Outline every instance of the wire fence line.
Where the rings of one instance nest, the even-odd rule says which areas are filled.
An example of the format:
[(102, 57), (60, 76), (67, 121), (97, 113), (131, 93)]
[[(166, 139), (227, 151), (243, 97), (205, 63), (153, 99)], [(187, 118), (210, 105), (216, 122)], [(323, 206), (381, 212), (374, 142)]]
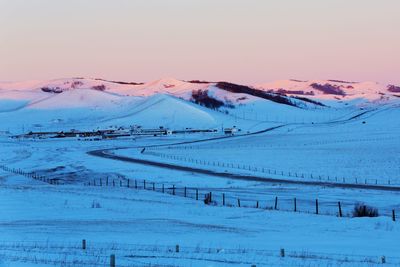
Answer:
[(349, 254), (288, 250), (284, 248), (274, 249), (242, 248), (227, 247), (183, 246), (179, 244), (135, 244), (92, 242), (83, 238), (81, 242), (72, 242), (66, 243), (43, 241), (22, 241), (0, 242), (0, 255), (7, 260), (50, 264), (66, 266), (115, 266), (117, 260), (117, 266), (182, 266), (187, 265), (187, 261), (208, 262), (214, 262), (218, 264), (235, 264), (255, 266), (270, 264), (273, 257), (277, 260), (294, 260), (311, 261), (315, 264), (327, 262), (332, 262), (352, 264), (359, 263), (379, 264), (386, 263), (390, 265), (400, 264), (400, 257), (394, 256)]
[[(300, 147), (306, 146), (321, 145), (325, 145), (345, 143), (364, 142), (378, 141), (389, 140), (396, 140), (399, 138), (396, 136), (389, 137), (369, 138), (355, 138), (338, 140), (316, 141), (309, 142), (305, 142), (301, 145), (295, 144)], [(221, 145), (221, 143), (218, 143), (218, 146), (212, 145), (192, 145), (194, 144), (188, 145), (173, 145), (161, 147), (148, 147), (148, 149), (155, 150), (161, 150), (165, 149), (172, 150), (172, 149), (177, 150), (191, 150), (210, 149), (219, 150), (228, 149), (232, 149), (232, 146), (225, 145)], [(263, 144), (265, 145), (259, 144), (256, 145), (252, 144), (235, 144), (235, 149), (241, 149), (245, 148), (252, 149), (265, 149), (281, 147), (293, 147), (293, 144), (277, 144), (269, 145)]]
[[(255, 198), (245, 194), (239, 195), (232, 192), (226, 192), (225, 188), (220, 189), (214, 188), (188, 187), (178, 187), (173, 184), (168, 184), (146, 180), (135, 179), (119, 180), (104, 178), (99, 178), (85, 183), (86, 186), (107, 187), (124, 187), (129, 189), (144, 190), (167, 194), (179, 197), (189, 198), (195, 200), (200, 201), (207, 205), (246, 208), (251, 208), (267, 210), (273, 210), (321, 215), (325, 215), (341, 217), (353, 217), (353, 212), (356, 206), (361, 206), (368, 209), (368, 206), (361, 203), (348, 202), (319, 199), (307, 199), (295, 197), (283, 197), (267, 195)], [(396, 209), (386, 210), (378, 215), (390, 217), (396, 222)]]
[(328, 182), (344, 184), (359, 184), (370, 185), (393, 186), (400, 185), (400, 181), (396, 180), (386, 179), (388, 180), (365, 178), (351, 178), (347, 177), (333, 176), (325, 174), (317, 174), (294, 171), (282, 170), (274, 169), (266, 167), (237, 163), (218, 161), (199, 159), (177, 155), (172, 155), (164, 153), (152, 151), (147, 151), (143, 153), (145, 154), (166, 159), (170, 159), (183, 162), (205, 166), (209, 166), (217, 168), (227, 168), (245, 171), (255, 172), (266, 175), (266, 174), (271, 175), (279, 176), (285, 178), (294, 178), (298, 180), (310, 179), (314, 181)]
[[(206, 205), (257, 209), (266, 210), (271, 210), (333, 216), (342, 217), (353, 217), (355, 208), (361, 206), (365, 209), (370, 206), (361, 203), (357, 203), (346, 201), (337, 201), (318, 198), (312, 199), (264, 194), (255, 194), (251, 192), (240, 193), (229, 191), (229, 188), (186, 187), (182, 186), (179, 187), (174, 184), (157, 182), (144, 179), (131, 179), (123, 177), (111, 178), (108, 177), (104, 178), (94, 178), (83, 184), (86, 186), (90, 186), (108, 189), (113, 188), (122, 188), (138, 190), (144, 190), (167, 194), (174, 196), (188, 198), (202, 202)], [(34, 172), (26, 172), (21, 169), (10, 168), (0, 164), (0, 168), (6, 171), (25, 176), (32, 179), (56, 186), (65, 185), (64, 180), (56, 178), (47, 178)], [(379, 213), (379, 216), (391, 217), (394, 222), (396, 221), (396, 209), (385, 209)]]

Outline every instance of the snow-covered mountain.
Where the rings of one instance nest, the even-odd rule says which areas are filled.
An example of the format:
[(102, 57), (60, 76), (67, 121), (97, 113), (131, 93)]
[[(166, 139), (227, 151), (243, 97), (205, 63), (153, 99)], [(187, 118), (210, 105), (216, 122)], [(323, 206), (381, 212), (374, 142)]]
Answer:
[[(165, 78), (145, 83), (109, 81), (102, 79), (78, 78), (67, 78), (44, 81), (8, 82), (0, 82), (0, 88), (1, 98), (19, 99), (24, 98), (24, 94), (29, 99), (32, 93), (38, 94), (39, 92), (48, 93), (61, 93), (67, 91), (81, 89), (90, 89), (99, 91), (115, 93), (120, 95), (129, 96), (148, 96), (156, 94), (169, 94), (174, 96), (186, 98), (190, 96), (193, 90), (208, 90), (213, 92), (221, 98), (229, 97), (230, 94), (223, 94), (216, 89), (220, 83), (216, 82), (186, 81), (170, 78)], [(291, 79), (293, 80), (281, 80), (273, 82), (247, 86), (250, 88), (261, 90), (266, 92), (277, 93), (281, 95), (296, 96), (325, 100), (345, 100), (357, 98), (362, 98), (368, 100), (374, 100), (379, 99), (383, 96), (389, 97), (400, 94), (400, 87), (393, 85), (385, 85), (374, 82), (353, 82), (333, 80), (318, 80), (304, 81)]]
[(88, 127), (101, 126), (107, 123), (116, 123), (126, 125), (139, 124), (147, 126), (188, 127), (219, 127), (223, 125), (239, 125), (250, 130), (260, 123), (272, 123), (327, 120), (356, 112), (359, 108), (372, 107), (400, 100), (400, 87), (384, 85), (373, 82), (351, 82), (332, 80), (321, 81), (317, 80), (309, 81), (287, 80), (251, 86), (240, 85), (226, 82), (184, 81), (171, 78), (165, 78), (146, 83), (110, 81), (102, 79), (80, 78), (67, 78), (46, 81), (0, 82), (0, 120), (4, 129), (34, 126), (39, 127), (64, 127), (84, 124)]
[(354, 82), (335, 80), (318, 80), (304, 81), (291, 79), (293, 80), (283, 80), (256, 85), (255, 87), (260, 89), (270, 91), (291, 95), (303, 95), (307, 97), (323, 99), (330, 99), (345, 100), (359, 98), (361, 99), (372, 100), (380, 99), (384, 97), (389, 97), (400, 93), (400, 87), (392, 85), (385, 85), (374, 82)]

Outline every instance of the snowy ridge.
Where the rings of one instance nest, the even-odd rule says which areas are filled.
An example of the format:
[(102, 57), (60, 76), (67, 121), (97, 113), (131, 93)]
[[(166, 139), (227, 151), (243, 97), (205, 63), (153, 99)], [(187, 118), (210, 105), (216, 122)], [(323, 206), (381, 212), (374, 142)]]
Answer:
[[(31, 125), (47, 128), (68, 127), (67, 125), (89, 121), (93, 123), (114, 122), (123, 125), (141, 124), (153, 127), (163, 126), (172, 126), (180, 128), (193, 127), (203, 127), (212, 128), (236, 125), (245, 129), (252, 129), (261, 123), (271, 126), (277, 123), (324, 121), (354, 113), (361, 108), (374, 108), (400, 101), (386, 86), (371, 82), (359, 83), (339, 81), (306, 81), (288, 80), (254, 86), (231, 85), (238, 88), (246, 88), (244, 91), (229, 91), (220, 85), (224, 83), (202, 83), (188, 82), (171, 78), (165, 78), (145, 83), (127, 83), (85, 78), (66, 78), (46, 81), (8, 82), (0, 82), (0, 118), (2, 122), (2, 129), (19, 128)], [(201, 92), (200, 96), (206, 99), (195, 101), (193, 92)]]
[[(264, 90), (271, 90), (275, 92), (281, 92), (290, 95), (303, 95), (307, 97), (325, 99), (347, 99), (362, 98), (368, 100), (380, 99), (384, 95), (390, 96), (394, 94), (388, 90), (389, 85), (385, 85), (374, 82), (352, 82), (332, 80), (312, 80), (308, 81), (292, 80), (280, 80), (273, 82), (256, 85), (256, 88)], [(332, 89), (336, 88), (337, 93), (328, 93), (323, 91), (323, 87)]]

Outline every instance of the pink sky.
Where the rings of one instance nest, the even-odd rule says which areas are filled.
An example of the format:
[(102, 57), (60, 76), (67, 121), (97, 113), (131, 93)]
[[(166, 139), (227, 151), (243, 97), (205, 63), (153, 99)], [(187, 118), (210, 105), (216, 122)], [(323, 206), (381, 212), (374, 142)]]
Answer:
[(300, 1), (286, 0), (277, 1), (263, 0), (244, 1), (226, 0), (136, 0), (108, 0), (38, 0), (34, 1), (14, 0), (0, 0), (0, 81), (13, 80), (44, 79), (81, 76), (134, 81), (147, 81), (168, 76), (184, 79), (227, 80), (243, 83), (258, 83), (281, 79), (338, 79), (358, 81), (368, 80), (389, 83), (400, 84), (400, 0), (304, 0)]

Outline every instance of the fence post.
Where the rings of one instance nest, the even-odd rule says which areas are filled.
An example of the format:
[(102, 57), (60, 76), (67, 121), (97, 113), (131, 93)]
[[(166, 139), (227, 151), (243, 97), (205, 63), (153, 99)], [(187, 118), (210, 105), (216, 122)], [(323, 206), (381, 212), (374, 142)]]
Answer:
[(256, 208), (259, 208), (259, 201), (257, 201), (256, 204)]
[(176, 245), (175, 250), (176, 253), (179, 253), (180, 252), (180, 248), (179, 245)]
[(85, 250), (86, 250), (86, 241), (84, 238), (82, 241), (82, 249)]
[(187, 189), (188, 188), (184, 187), (184, 195), (185, 199), (187, 195)]
[(339, 217), (342, 217), (342, 210), (340, 200), (338, 203), (339, 215)]
[(130, 180), (128, 178), (127, 182), (127, 186), (129, 189), (130, 185)]
[(294, 212), (298, 211), (297, 210), (297, 201), (295, 197), (294, 199)]
[(196, 189), (196, 200), (198, 200), (198, 189)]
[(224, 207), (225, 205), (225, 195), (223, 192), (222, 197), (222, 203)]
[(396, 221), (395, 212), (394, 208), (392, 211), (392, 220), (395, 221)]
[(153, 182), (153, 191), (155, 191), (155, 182)]
[(173, 185), (172, 191), (173, 189), (172, 194), (175, 195), (175, 185)]
[(122, 180), (120, 180), (120, 187), (122, 187)]
[(276, 211), (278, 202), (278, 197), (275, 197), (275, 203), (274, 208)]
[(212, 192), (209, 192), (209, 200), (211, 204), (212, 201)]
[(165, 191), (165, 188), (163, 183), (162, 185), (162, 193), (166, 192)]
[(138, 189), (137, 182), (136, 178), (135, 181), (135, 189)]
[(111, 254), (110, 257), (110, 267), (115, 267), (116, 265), (115, 254)]
[(315, 203), (316, 205), (316, 214), (319, 214), (319, 208), (318, 204), (318, 200), (317, 198)]
[(282, 247), (280, 250), (280, 257), (285, 257), (285, 251)]
[(145, 190), (146, 188), (146, 180), (143, 180), (143, 184)]
[(239, 198), (237, 199), (238, 207), (240, 207), (240, 199)]

